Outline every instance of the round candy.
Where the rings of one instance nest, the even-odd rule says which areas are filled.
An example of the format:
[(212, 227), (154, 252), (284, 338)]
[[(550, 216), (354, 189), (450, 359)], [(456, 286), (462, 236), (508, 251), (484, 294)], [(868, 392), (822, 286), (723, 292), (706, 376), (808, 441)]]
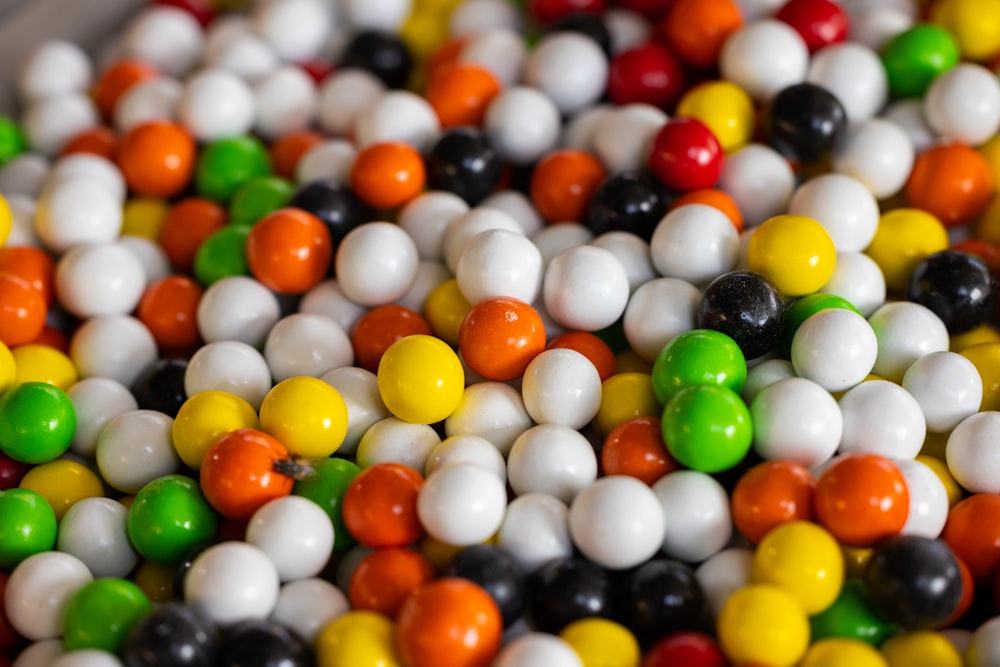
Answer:
[(8, 571), (29, 556), (52, 549), (56, 540), (56, 519), (52, 509), (42, 496), (35, 492), (25, 489), (8, 489), (0, 493), (0, 567)]
[(847, 391), (839, 401), (844, 426), (840, 446), (841, 453), (864, 452), (879, 454), (890, 458), (911, 459), (919, 453), (925, 439), (926, 427), (920, 405), (907, 391), (896, 384), (882, 380), (872, 380), (860, 384)]
[(751, 543), (758, 544), (772, 529), (792, 521), (809, 521), (813, 518), (812, 501), (816, 480), (804, 466), (788, 461), (765, 461), (755, 466), (742, 475), (733, 490), (731, 502), (733, 520), (736, 527)]
[(763, 275), (750, 272), (736, 271), (719, 276), (705, 288), (699, 307), (698, 318), (698, 328), (719, 331), (727, 335), (737, 343), (745, 359), (755, 359), (769, 352), (777, 344), (784, 317), (784, 306), (782, 297), (775, 286)]
[(457, 546), (464, 546), (485, 541), (500, 528), (506, 508), (506, 494), (503, 484), (496, 475), (485, 469), (472, 464), (456, 463), (437, 470), (429, 476), (419, 493), (416, 510), (421, 524), (430, 536), (446, 544)]
[(993, 313), (995, 295), (992, 274), (985, 261), (972, 254), (950, 250), (945, 250), (925, 257), (914, 269), (907, 286), (907, 299), (927, 307), (940, 317), (951, 335), (967, 332), (985, 321)]
[(478, 667), (488, 664), (499, 650), (502, 630), (502, 619), (498, 606), (481, 587), (467, 580), (456, 578), (442, 578), (419, 587), (405, 601), (398, 615), (396, 644), (403, 661), (412, 667)]
[(118, 163), (130, 189), (137, 194), (144, 196), (169, 198), (178, 194), (187, 186), (194, 168), (196, 147), (193, 138), (180, 126), (166, 121), (151, 121), (134, 127), (120, 139), (117, 156)]
[(196, 481), (180, 475), (167, 475), (152, 481), (138, 492), (128, 512), (127, 528), (130, 541), (137, 551), (148, 560), (168, 565), (175, 565), (197, 548), (208, 544), (215, 536), (219, 518), (205, 499)]
[(894, 97), (922, 97), (935, 77), (957, 65), (960, 56), (958, 47), (953, 37), (942, 27), (930, 24), (919, 24), (894, 36), (882, 49), (881, 57), (887, 73), (890, 91)]
[(247, 519), (258, 509), (270, 500), (288, 495), (292, 491), (293, 479), (283, 472), (282, 465), (294, 467), (290, 459), (289, 452), (281, 442), (261, 431), (244, 428), (229, 433), (215, 442), (206, 453), (200, 469), (200, 482), (202, 491), (209, 504), (225, 517), (235, 519)]
[(649, 559), (662, 545), (665, 527), (664, 509), (648, 486), (633, 478), (625, 476), (612, 476), (596, 481), (578, 494), (570, 507), (569, 518), (570, 533), (576, 545), (586, 557), (604, 567), (619, 570), (631, 568)]
[(275, 385), (264, 398), (259, 411), (261, 429), (281, 442), (290, 454), (312, 458), (329, 457), (341, 444), (346, 434), (348, 418), (346, 404), (337, 390), (327, 383), (312, 377), (300, 376), (287, 379)]
[(334, 262), (339, 285), (349, 299), (362, 306), (375, 306), (393, 302), (403, 296), (412, 284), (416, 274), (418, 259), (417, 248), (408, 234), (399, 226), (383, 222), (371, 222), (362, 225), (347, 233), (338, 247)]
[(38, 382), (26, 382), (18, 385), (4, 393), (0, 399), (0, 451), (18, 461), (35, 464), (53, 460), (65, 452), (71, 444), (76, 427), (76, 414), (73, 404), (64, 391), (50, 384)]
[(946, 326), (936, 314), (925, 306), (910, 302), (890, 302), (882, 306), (869, 317), (869, 323), (876, 336), (878, 351), (872, 372), (888, 381), (899, 382), (912, 364), (925, 355), (949, 349), (949, 340)]
[(303, 293), (316, 286), (325, 278), (332, 259), (331, 239), (327, 227), (316, 217), (306, 212), (291, 208), (282, 208), (267, 215), (253, 225), (248, 237), (246, 249), (248, 265), (253, 276), (273, 290), (281, 294)]
[(539, 632), (531, 632), (514, 639), (504, 645), (493, 664), (497, 667), (527, 667), (538, 664), (544, 664), (553, 667), (583, 667), (581, 660), (573, 648), (557, 636)]
[(217, 625), (224, 627), (232, 626), (241, 621), (266, 618), (274, 608), (279, 594), (279, 578), (275, 567), (265, 553), (255, 546), (240, 542), (223, 542), (212, 546), (199, 554), (194, 560), (184, 579), (184, 599), (198, 612)]
[(820, 465), (832, 457), (840, 445), (844, 427), (843, 415), (838, 404), (828, 391), (814, 381), (799, 376), (775, 381), (760, 391), (749, 406), (754, 435), (753, 449), (763, 458), (774, 461), (786, 461), (809, 467)]
[(862, 579), (847, 578), (835, 602), (824, 611), (810, 619), (812, 641), (822, 640), (826, 638), (843, 638), (863, 641), (873, 646), (878, 646), (888, 637), (898, 632), (898, 626), (886, 620), (873, 606), (868, 596)]
[(818, 479), (815, 495), (815, 511), (818, 521), (843, 544), (856, 547), (870, 546), (901, 531), (908, 517), (910, 500), (905, 480), (898, 468), (889, 459), (873, 454), (848, 454), (838, 459), (827, 468)]
[(692, 385), (716, 385), (738, 392), (742, 390), (746, 380), (746, 362), (736, 342), (721, 332), (699, 329), (682, 333), (668, 342), (657, 355), (652, 371), (653, 388), (658, 400), (665, 406), (672, 397), (685, 388)]
[(321, 506), (311, 500), (297, 496), (287, 496), (272, 500), (257, 510), (251, 517), (246, 529), (246, 541), (262, 550), (274, 564), (280, 579), (284, 581), (300, 579), (317, 575), (329, 560), (334, 545), (334, 526)]
[(844, 107), (834, 94), (822, 87), (811, 83), (799, 83), (780, 90), (771, 101), (765, 117), (765, 133), (770, 144), (780, 153), (797, 163), (810, 164), (829, 158), (842, 141), (847, 130), (848, 117)]
[(724, 548), (732, 534), (732, 522), (727, 494), (721, 484), (707, 474), (691, 470), (679, 470), (667, 474), (653, 485), (652, 489), (660, 501), (666, 521), (666, 530), (662, 550), (669, 556), (691, 563), (701, 562)]
[(159, 606), (134, 625), (122, 649), (122, 655), (127, 665), (138, 667), (155, 667), (166, 664), (177, 655), (183, 655), (187, 665), (210, 665), (215, 659), (218, 639), (216, 630), (210, 622), (188, 606), (174, 603)]
[(945, 225), (950, 227), (964, 224), (978, 217), (989, 203), (995, 188), (995, 177), (985, 157), (970, 147), (960, 144), (945, 144), (931, 147), (917, 156), (905, 188), (906, 198), (910, 205), (928, 212), (935, 216)]
[(1000, 497), (994, 494), (975, 494), (956, 503), (949, 512), (947, 522), (941, 536), (943, 540), (968, 568), (977, 583), (993, 582), (1000, 567), (1000, 551), (997, 547), (998, 534), (993, 528), (993, 517), (1000, 516)]
[(683, 279), (695, 284), (703, 284), (732, 269), (736, 261), (739, 250), (739, 235), (727, 215), (715, 207), (705, 204), (689, 204), (672, 209), (656, 226), (650, 241), (650, 249), (654, 266), (661, 275)]
[(99, 476), (89, 468), (73, 460), (58, 459), (34, 467), (24, 476), (19, 484), (20, 488), (32, 490), (40, 494), (53, 509), (58, 522), (62, 520), (67, 510), (83, 499), (100, 497), (104, 496), (104, 489)]
[(947, 543), (931, 538), (912, 535), (889, 538), (876, 546), (864, 575), (866, 591), (876, 609), (888, 619), (909, 629), (920, 630), (936, 627), (950, 618), (961, 600), (963, 583), (957, 560)]
[(670, 454), (680, 463), (690, 469), (710, 473), (720, 472), (733, 467), (743, 460), (751, 446), (753, 434), (750, 411), (737, 393), (724, 386), (702, 385), (691, 385), (672, 396), (662, 412), (662, 429), (664, 441)]
[(412, 591), (435, 578), (432, 565), (420, 552), (399, 548), (376, 549), (362, 560), (351, 577), (349, 589), (351, 608), (375, 611), (392, 618), (396, 616), (403, 602)]
[(649, 169), (671, 190), (687, 191), (713, 187), (721, 175), (723, 164), (723, 152), (718, 140), (709, 128), (700, 121), (693, 118), (675, 118), (668, 121), (659, 131), (653, 141), (649, 157)]
[(84, 498), (72, 506), (61, 519), (57, 542), (58, 550), (79, 558), (96, 577), (123, 577), (128, 575), (136, 565), (139, 556), (127, 532), (129, 510), (117, 501), (101, 497)]
[(540, 316), (529, 304), (514, 298), (497, 296), (482, 301), (473, 306), (464, 319), (459, 330), (459, 349), (465, 362), (471, 370), (487, 380), (506, 381), (521, 377), (532, 360), (545, 349), (545, 328)]
[(761, 19), (747, 23), (732, 33), (722, 46), (719, 58), (719, 68), (723, 78), (741, 87), (757, 101), (765, 102), (785, 87), (803, 81), (806, 77), (809, 59), (807, 46), (801, 36), (791, 27), (785, 23), (774, 19)]
[(573, 648), (580, 657), (584, 667), (592, 667), (598, 665), (605, 665), (609, 667), (627, 667), (638, 663), (640, 656), (640, 648), (635, 636), (624, 626), (612, 620), (596, 618), (585, 618), (570, 623), (560, 632), (559, 637)]
[(93, 575), (84, 563), (72, 555), (55, 551), (46, 551), (29, 557), (11, 570), (9, 578), (5, 578), (4, 593), (5, 624), (22, 636), (34, 641), (62, 636), (62, 622), (68, 602), (82, 586), (93, 580)]
[(364, 545), (375, 548), (402, 547), (415, 543), (423, 534), (424, 530), (418, 517), (418, 497), (424, 481), (418, 472), (404, 465), (396, 463), (379, 463), (366, 468), (352, 479), (342, 500), (343, 521), (352, 536)]
[(383, 355), (377, 374), (380, 394), (385, 405), (393, 414), (401, 419), (415, 423), (429, 424), (443, 420), (453, 413), (461, 400), (464, 386), (464, 374), (460, 360), (453, 350), (441, 340), (430, 336), (418, 334), (406, 337), (392, 344)]
[(573, 555), (573, 549), (568, 526), (568, 508), (560, 501), (547, 493), (530, 493), (516, 498), (508, 505), (503, 524), (497, 534), (497, 544), (509, 551), (528, 573), (534, 572), (547, 563)]
[(782, 667), (790, 667), (798, 662), (806, 652), (809, 644), (809, 626), (805, 611), (796, 599), (782, 588), (769, 584), (753, 584), (736, 591), (723, 607), (717, 622), (719, 641), (722, 650), (731, 661), (739, 663), (755, 662)]
[(860, 667), (887, 667), (887, 663), (879, 651), (863, 642), (851, 639), (829, 638), (818, 641), (811, 645), (800, 663), (801, 667), (818, 667), (822, 665), (833, 665), (848, 664)]
[(603, 248), (582, 245), (566, 249), (559, 253), (549, 262), (544, 274), (542, 292), (546, 310), (557, 323), (569, 328), (585, 331), (595, 331), (611, 325), (624, 313), (629, 297), (629, 282), (625, 268), (615, 255)]
[(350, 664), (359, 667), (400, 667), (402, 663), (397, 656), (395, 645), (395, 629), (391, 620), (376, 612), (360, 610), (347, 612), (324, 627), (320, 632), (316, 641), (317, 662), (320, 667), (336, 667), (340, 665)]
[(762, 274), (771, 280), (779, 291), (786, 296), (802, 296), (818, 290), (828, 281), (833, 272), (836, 261), (836, 250), (832, 239), (824, 227), (812, 218), (795, 215), (782, 215), (767, 220), (753, 232), (747, 250), (747, 266), (751, 270)]
[(754, 557), (752, 576), (753, 583), (767, 583), (782, 587), (802, 605), (808, 615), (813, 616), (823, 611), (832, 605), (839, 595), (844, 577), (843, 557), (839, 546), (833, 536), (821, 527), (807, 521), (793, 521), (780, 524), (765, 535), (758, 545)]
[(126, 579), (102, 578), (88, 583), (79, 588), (67, 604), (63, 621), (63, 640), (68, 651), (95, 648), (118, 654), (134, 625), (152, 610), (151, 602), (139, 587)]
[(254, 138), (241, 136), (219, 139), (208, 144), (200, 154), (195, 167), (195, 182), (197, 191), (203, 196), (213, 200), (227, 202), (241, 186), (255, 177), (266, 175), (270, 172), (270, 164), (266, 150), (260, 142)]
[(808, 317), (793, 335), (791, 349), (791, 361), (796, 373), (801, 377), (811, 380), (828, 391), (841, 391), (860, 383), (876, 365), (879, 352), (879, 341), (872, 325), (856, 312), (839, 308), (828, 308)]

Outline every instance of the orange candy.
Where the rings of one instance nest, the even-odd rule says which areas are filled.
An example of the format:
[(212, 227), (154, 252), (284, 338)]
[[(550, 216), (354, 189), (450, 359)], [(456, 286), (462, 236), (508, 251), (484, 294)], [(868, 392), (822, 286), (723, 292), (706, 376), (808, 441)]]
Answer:
[(724, 43), (731, 33), (738, 29), (743, 23), (742, 14), (737, 3), (733, 0), (675, 0), (671, 5), (665, 17), (657, 26), (657, 33), (662, 36), (673, 51), (684, 61), (695, 68), (704, 69), (714, 66)]
[(753, 467), (740, 478), (733, 491), (731, 501), (733, 519), (737, 528), (750, 542), (757, 544), (772, 528), (789, 521), (811, 521), (813, 517), (812, 507), (814, 490), (816, 482), (809, 470), (798, 464), (786, 461), (766, 461)]
[(116, 133), (111, 129), (105, 126), (97, 126), (83, 131), (69, 140), (62, 150), (63, 155), (78, 153), (85, 153), (97, 155), (111, 161), (116, 159), (118, 140)]
[(426, 173), (422, 157), (417, 150), (407, 144), (395, 142), (386, 142), (372, 145), (359, 152), (351, 169), (350, 180), (351, 185), (358, 197), (367, 204), (378, 210), (392, 210), (400, 207), (420, 193), (425, 183)]
[(544, 324), (538, 313), (531, 305), (516, 299), (507, 297), (495, 297), (481, 302), (473, 307), (465, 317), (459, 331), (459, 350), (468, 367), (485, 379), (497, 381), (507, 381), (521, 377), (531, 360), (545, 349), (545, 335)]
[(188, 132), (178, 124), (165, 121), (151, 121), (132, 128), (121, 140), (118, 150), (118, 163), (129, 187), (132, 191), (142, 196), (167, 198), (172, 197), (184, 190), (190, 180), (196, 156), (195, 142)]
[(51, 256), (45, 251), (35, 247), (27, 246), (7, 246), (0, 249), (0, 273), (8, 273), (25, 280), (28, 284), (41, 293), (47, 306), (52, 304), (54, 296), (54, 279), (55, 263)]
[(190, 272), (197, 252), (204, 240), (223, 227), (227, 220), (225, 209), (217, 203), (205, 198), (191, 197), (179, 201), (170, 209), (163, 221), (159, 236), (159, 243), (173, 266), (183, 272)]
[(0, 273), (0, 342), (10, 347), (34, 341), (43, 331), (47, 314), (47, 308), (44, 296), (25, 279), (10, 273)]
[(818, 479), (814, 496), (814, 511), (819, 523), (829, 531), (840, 543), (852, 547), (869, 547), (886, 538), (898, 534), (905, 524), (909, 510), (909, 495), (906, 482), (898, 468), (887, 458), (872, 454), (848, 454), (832, 464)]
[(432, 78), (426, 92), (426, 99), (437, 115), (442, 127), (446, 129), (462, 126), (480, 126), (487, 107), (500, 91), (500, 86), (493, 74), (481, 66), (469, 63), (462, 63), (443, 69)]
[(254, 277), (267, 287), (280, 294), (300, 294), (316, 286), (325, 278), (333, 256), (332, 240), (325, 224), (315, 216), (303, 210), (294, 208), (283, 208), (268, 214), (252, 227), (247, 238), (246, 252), (249, 269)]
[(222, 437), (207, 451), (200, 469), (200, 486), (206, 500), (224, 517), (238, 520), (250, 518), (256, 510), (271, 500), (289, 495), (293, 489), (294, 479), (278, 471), (281, 466), (291, 464), (289, 452), (281, 442), (264, 432), (253, 429), (239, 429)]
[(981, 585), (991, 585), (1000, 571), (1000, 494), (979, 493), (971, 496), (959, 502), (951, 508), (941, 537), (964, 563), (977, 583)]
[(721, 190), (711, 188), (690, 191), (677, 198), (670, 206), (670, 210), (689, 204), (702, 204), (711, 206), (723, 212), (732, 222), (738, 232), (742, 232), (744, 228), (743, 216), (738, 206), (729, 194)]
[(995, 190), (994, 178), (988, 162), (981, 154), (972, 148), (961, 144), (933, 146), (918, 156), (905, 187), (906, 200), (914, 207), (927, 211), (935, 216), (946, 226), (951, 227), (969, 222), (981, 213), (988, 204)]
[(487, 667), (499, 650), (503, 626), (500, 612), (496, 604), (482, 588), (468, 580), (456, 578), (442, 578), (421, 586), (408, 597), (402, 606), (397, 619), (397, 649), (407, 667)]
[(197, 308), (204, 291), (197, 282), (185, 276), (173, 275), (161, 279), (148, 286), (141, 299), (137, 311), (138, 319), (144, 323), (154, 337), (161, 351), (165, 353), (173, 353), (194, 351), (201, 341), (197, 323)]
[(417, 497), (423, 485), (423, 478), (417, 471), (399, 463), (379, 463), (364, 469), (350, 482), (342, 502), (342, 516), (348, 531), (360, 543), (373, 548), (404, 547), (414, 543), (422, 537), (424, 531), (417, 515)]
[(430, 561), (420, 552), (401, 548), (388, 548), (374, 551), (361, 561), (351, 578), (349, 589), (349, 597), (352, 608), (375, 611), (391, 618), (395, 617), (407, 596), (422, 585), (434, 579), (435, 573)]
[(112, 118), (116, 104), (123, 94), (136, 84), (155, 78), (159, 75), (156, 69), (144, 61), (127, 59), (116, 62), (103, 72), (96, 83), (93, 92), (93, 96), (96, 104), (103, 117), (107, 119)]
[(617, 475), (626, 475), (634, 477), (647, 484), (651, 485), (666, 474), (680, 467), (667, 451), (662, 435), (660, 418), (641, 416), (629, 419), (617, 425), (606, 437), (601, 452), (601, 470), (604, 476)]
[(584, 217), (591, 198), (606, 176), (605, 168), (595, 157), (583, 151), (572, 149), (566, 149), (551, 153), (539, 162), (532, 175), (530, 185), (530, 196), (543, 218), (549, 222), (582, 221)]
[(565, 348), (574, 350), (582, 354), (590, 360), (598, 371), (602, 383), (618, 372), (616, 357), (610, 347), (599, 337), (589, 332), (578, 332), (574, 331), (561, 334), (550, 341), (546, 349)]
[(272, 166), (276, 175), (293, 180), (298, 163), (301, 158), (310, 148), (323, 141), (323, 135), (309, 130), (302, 130), (290, 133), (278, 139), (270, 146), (269, 153)]
[(424, 317), (415, 311), (398, 304), (388, 304), (371, 309), (358, 320), (351, 335), (351, 340), (357, 365), (372, 372), (377, 372), (379, 363), (384, 353), (392, 343), (407, 336), (416, 334), (433, 335), (430, 327)]

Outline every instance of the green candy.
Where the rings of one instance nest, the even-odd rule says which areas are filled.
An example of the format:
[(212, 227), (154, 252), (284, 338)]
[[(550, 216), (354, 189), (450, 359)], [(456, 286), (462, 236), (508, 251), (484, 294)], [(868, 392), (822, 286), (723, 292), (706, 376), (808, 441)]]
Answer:
[(10, 571), (19, 563), (30, 556), (53, 549), (57, 539), (57, 521), (53, 510), (47, 501), (39, 494), (31, 490), (16, 488), (0, 492), (0, 570)]
[(198, 193), (205, 197), (222, 202), (228, 202), (240, 187), (256, 177), (271, 174), (270, 160), (265, 147), (260, 141), (251, 137), (234, 137), (216, 141), (205, 147), (199, 157), (196, 166), (195, 182)]
[(270, 213), (285, 206), (294, 194), (294, 186), (288, 180), (275, 176), (261, 176), (248, 181), (237, 190), (230, 202), (229, 209), (230, 224), (243, 224), (251, 226)]
[(683, 389), (672, 397), (664, 409), (661, 421), (661, 428), (664, 441), (670, 454), (685, 467), (705, 473), (716, 473), (732, 468), (742, 461), (748, 452), (752, 443), (753, 431), (751, 418), (748, 408), (739, 395), (725, 386), (707, 385), (693, 385)]
[(84, 649), (99, 649), (115, 654), (119, 652), (132, 627), (152, 611), (152, 606), (148, 598), (137, 585), (125, 579), (111, 578), (101, 578), (84, 585), (71, 598), (66, 609), (63, 622), (64, 644), (68, 651)]
[(246, 251), (246, 245), (250, 229), (249, 225), (235, 224), (226, 226), (210, 235), (200, 246), (195, 256), (193, 270), (196, 278), (203, 286), (208, 286), (223, 278), (250, 274)]
[(75, 408), (65, 392), (51, 384), (40, 382), (27, 382), (15, 386), (0, 396), (0, 451), (16, 461), (32, 464), (39, 464), (54, 460), (67, 451), (75, 434), (77, 422)]
[(28, 147), (27, 142), (23, 133), (18, 124), (12, 118), (5, 116), (0, 116), (0, 166), (26, 151)]
[(204, 497), (196, 480), (180, 475), (168, 475), (152, 481), (142, 488), (136, 496), (128, 515), (127, 529), (130, 540), (138, 552), (148, 560), (165, 565), (175, 565), (196, 548), (209, 543), (215, 536), (218, 525), (218, 516)]
[(960, 52), (957, 43), (948, 31), (941, 27), (929, 24), (918, 24), (892, 38), (882, 49), (881, 58), (886, 71), (890, 92), (895, 98), (909, 98), (922, 97), (934, 79), (939, 75), (957, 65), (960, 59)]
[(652, 373), (653, 390), (661, 405), (665, 405), (681, 390), (692, 385), (714, 385), (728, 388), (737, 393), (741, 392), (746, 381), (747, 373), (746, 361), (740, 349), (733, 339), (723, 333), (706, 329), (696, 329), (677, 336), (663, 347), (654, 362)]
[(877, 647), (887, 638), (898, 631), (898, 626), (882, 618), (877, 614), (866, 596), (863, 583), (857, 579), (847, 579), (844, 584), (839, 596), (830, 607), (810, 619), (812, 641), (828, 638), (844, 638), (862, 641)]

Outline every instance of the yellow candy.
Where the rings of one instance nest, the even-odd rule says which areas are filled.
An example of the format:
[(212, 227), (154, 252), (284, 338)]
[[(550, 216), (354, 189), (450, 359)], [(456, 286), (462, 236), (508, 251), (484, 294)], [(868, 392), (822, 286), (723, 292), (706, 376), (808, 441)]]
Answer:
[(946, 228), (935, 216), (922, 210), (910, 208), (899, 208), (881, 215), (875, 236), (865, 251), (881, 269), (885, 277), (887, 286), (892, 290), (903, 291), (914, 269), (926, 256), (950, 247)]
[(810, 217), (795, 215), (779, 215), (764, 222), (752, 233), (747, 250), (747, 262), (749, 270), (761, 273), (773, 282), (782, 294), (789, 297), (806, 295), (815, 292), (828, 282), (833, 273), (836, 262), (836, 250), (830, 235), (820, 223)]
[(645, 416), (659, 417), (663, 411), (652, 389), (652, 381), (650, 375), (645, 373), (630, 372), (617, 374), (607, 379), (602, 385), (602, 399), (594, 424), (600, 434), (606, 435), (619, 424), (634, 417)]
[(419, 334), (405, 337), (392, 344), (385, 352), (379, 365), (377, 376), (380, 394), (387, 409), (400, 419), (413, 423), (430, 424), (443, 420), (455, 410), (463, 396), (465, 379), (463, 367), (457, 353), (443, 341), (435, 337)]
[(78, 379), (78, 373), (76, 367), (67, 355), (56, 349), (45, 345), (35, 344), (20, 345), (11, 351), (16, 369), (16, 384), (33, 381), (46, 382), (54, 385), (65, 391), (69, 389)]
[(623, 626), (612, 621), (600, 618), (585, 618), (570, 623), (558, 634), (578, 655), (584, 667), (638, 667), (641, 659), (640, 647), (635, 637)]
[(680, 100), (676, 110), (676, 115), (690, 117), (699, 120), (712, 130), (724, 151), (731, 152), (747, 144), (752, 137), (754, 129), (754, 109), (752, 100), (742, 88), (727, 81), (709, 81), (700, 84), (686, 92)]
[(807, 616), (800, 603), (789, 593), (782, 588), (769, 584), (751, 584), (736, 591), (725, 603), (718, 617), (717, 629), (720, 646), (728, 658), (735, 663), (756, 663), (773, 667), (792, 667), (804, 656), (809, 644), (810, 629)]
[(264, 398), (260, 408), (260, 425), (262, 430), (282, 442), (291, 454), (312, 458), (328, 457), (340, 447), (347, 433), (348, 419), (346, 403), (340, 393), (330, 385), (316, 378), (305, 376), (288, 378), (274, 386)]
[(767, 533), (757, 547), (754, 557), (751, 578), (753, 582), (773, 584), (781, 587), (798, 601), (809, 615), (819, 614), (834, 603), (840, 593), (844, 577), (844, 559), (839, 545), (832, 535), (819, 525), (803, 521), (792, 521), (778, 526)]
[(194, 469), (198, 470), (207, 451), (219, 438), (233, 431), (245, 428), (259, 429), (259, 423), (257, 414), (249, 403), (243, 399), (227, 392), (211, 390), (197, 393), (186, 400), (176, 415), (172, 430), (174, 447), (185, 464)]
[(316, 639), (317, 667), (402, 667), (395, 653), (395, 630), (391, 620), (375, 612), (367, 611), (351, 611), (337, 618), (322, 629)]
[(104, 490), (100, 477), (86, 466), (71, 460), (61, 459), (41, 464), (31, 469), (20, 482), (20, 487), (34, 491), (43, 497), (53, 509), (57, 520), (61, 520), (63, 516), (74, 504), (86, 498), (104, 497)]

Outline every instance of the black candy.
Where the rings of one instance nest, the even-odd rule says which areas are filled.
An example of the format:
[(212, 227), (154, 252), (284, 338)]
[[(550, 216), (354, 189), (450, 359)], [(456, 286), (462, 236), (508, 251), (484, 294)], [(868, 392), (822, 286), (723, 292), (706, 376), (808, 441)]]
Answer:
[(175, 418), (187, 398), (184, 381), (188, 363), (186, 359), (172, 358), (159, 360), (144, 371), (133, 386), (132, 391), (140, 409), (156, 410)]
[(928, 256), (919, 263), (911, 275), (906, 292), (907, 299), (925, 306), (937, 314), (944, 323), (950, 334), (959, 334), (970, 330), (985, 322), (993, 312), (995, 295), (992, 273), (983, 259), (969, 253), (953, 250), (945, 250)]
[(609, 177), (600, 185), (589, 203), (586, 220), (587, 227), (597, 236), (612, 231), (623, 231), (632, 233), (649, 242), (656, 226), (664, 216), (670, 203), (670, 194), (658, 180), (648, 175), (624, 172)]
[(283, 625), (269, 620), (256, 620), (238, 624), (229, 631), (219, 651), (218, 667), (314, 667), (315, 657), (311, 647), (304, 639)]
[(556, 634), (573, 621), (588, 617), (611, 618), (615, 616), (617, 598), (612, 579), (606, 570), (584, 559), (577, 557), (567, 557), (552, 561), (543, 566), (529, 581), (529, 623), (540, 631)]
[(413, 67), (413, 58), (407, 47), (397, 35), (387, 32), (372, 30), (366, 30), (357, 33), (347, 45), (342, 54), (339, 63), (340, 68), (354, 67), (369, 71), (382, 81), (388, 88), (401, 88), (406, 84)]
[(847, 128), (847, 115), (841, 102), (829, 91), (822, 87), (809, 83), (801, 83), (784, 88), (775, 95), (767, 111), (765, 118), (765, 134), (771, 146), (793, 161), (807, 164), (817, 162), (828, 158), (844, 138)]
[(509, 551), (497, 546), (486, 544), (469, 546), (457, 554), (450, 563), (444, 576), (461, 577), (472, 581), (484, 589), (497, 604), (501, 612), (504, 628), (509, 627), (522, 616), (527, 605), (527, 595), (526, 574), (521, 566)]
[(747, 271), (734, 271), (720, 276), (713, 280), (704, 291), (699, 307), (698, 318), (699, 327), (724, 333), (734, 340), (748, 360), (763, 356), (775, 347), (782, 333), (784, 314), (783, 299), (777, 288), (763, 275)]
[(215, 627), (191, 608), (180, 604), (166, 604), (156, 608), (133, 627), (124, 645), (121, 658), (125, 667), (216, 667), (218, 641)]
[(500, 184), (503, 173), (503, 161), (484, 134), (479, 129), (462, 127), (448, 131), (436, 143), (427, 160), (427, 180), (429, 188), (454, 193), (471, 206), (475, 206), (497, 189)]
[(693, 570), (685, 564), (672, 560), (663, 559), (650, 561), (637, 568), (629, 578), (625, 598), (627, 607), (626, 614), (627, 623), (642, 644), (649, 645), (671, 633), (683, 630), (701, 630), (709, 626), (705, 596)]
[(375, 219), (373, 210), (361, 201), (350, 187), (336, 180), (321, 180), (305, 184), (294, 193), (287, 205), (306, 211), (315, 216), (325, 224), (330, 234), (334, 251), (348, 233), (360, 225)]

